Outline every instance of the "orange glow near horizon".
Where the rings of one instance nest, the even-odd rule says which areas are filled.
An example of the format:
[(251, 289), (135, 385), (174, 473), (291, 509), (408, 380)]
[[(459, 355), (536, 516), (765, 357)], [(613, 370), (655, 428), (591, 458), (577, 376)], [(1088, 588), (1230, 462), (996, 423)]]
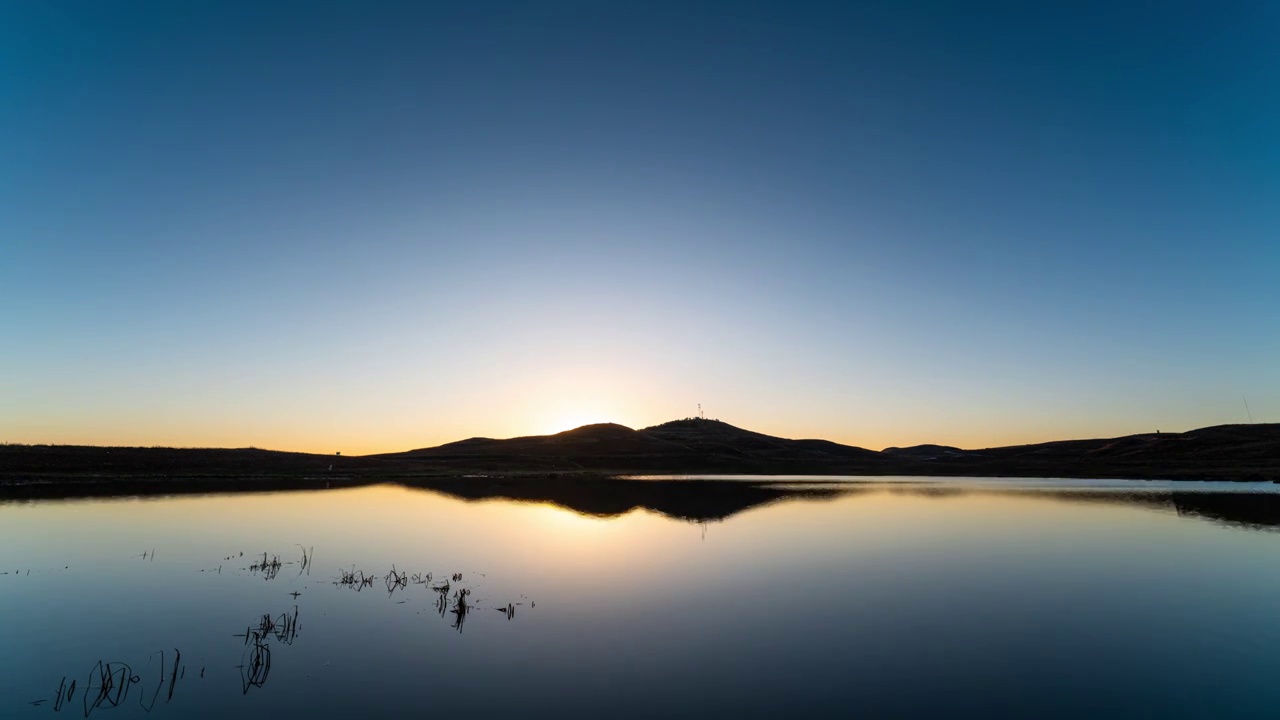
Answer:
[[(690, 412), (644, 412), (639, 408), (620, 408), (613, 412), (603, 401), (574, 404), (567, 401), (550, 403), (545, 411), (524, 407), (480, 418), (463, 418), (458, 414), (445, 416), (434, 422), (416, 412), (383, 418), (381, 423), (341, 424), (311, 417), (292, 422), (280, 417), (258, 415), (237, 423), (228, 418), (211, 417), (205, 422), (162, 417), (134, 417), (107, 424), (90, 417), (74, 423), (0, 421), (0, 443), (203, 448), (252, 448), (325, 454), (361, 455), (394, 452), (439, 445), (472, 437), (504, 438), (553, 434), (596, 423), (616, 423), (636, 430), (694, 414)], [(951, 425), (935, 418), (927, 424), (917, 424), (898, 417), (879, 422), (840, 423), (835, 417), (821, 424), (810, 418), (755, 413), (718, 418), (744, 429), (792, 439), (815, 438), (877, 450), (887, 447), (934, 443), (972, 449), (1071, 439), (1119, 436), (1155, 430), (1124, 422), (1122, 418), (1103, 426), (1077, 418), (1062, 418), (1013, 431), (981, 422)], [(1214, 424), (1206, 422), (1185, 427), (1167, 426), (1160, 429), (1171, 433)]]
[(588, 425), (615, 422), (602, 413), (595, 413), (583, 411), (568, 411), (560, 413), (551, 414), (547, 417), (553, 418), (543, 424), (535, 434), (555, 434), (571, 430)]
[(362, 455), (406, 451), (475, 437), (504, 438), (558, 433), (588, 424), (611, 422), (638, 429), (694, 415), (701, 400), (708, 415), (744, 429), (785, 438), (813, 438), (872, 449), (933, 443), (970, 449), (1071, 439), (1121, 436), (1160, 429), (1171, 433), (1235, 420), (1227, 414), (1207, 415), (1187, 406), (1177, 416), (1199, 418), (1190, 422), (1153, 424), (1140, 407), (1099, 418), (1085, 402), (1028, 420), (1016, 409), (968, 401), (951, 412), (923, 413), (912, 402), (845, 406), (820, 396), (782, 396), (773, 386), (715, 387), (716, 393), (666, 378), (638, 361), (621, 365), (531, 359), (520, 373), (485, 375), (486, 383), (450, 383), (445, 390), (433, 390), (434, 376), (424, 377), (422, 386), (381, 384), (340, 386), (325, 392), (277, 392), (266, 386), (250, 398), (230, 398), (209, 387), (165, 395), (162, 401), (129, 404), (126, 398), (100, 398), (69, 395), (19, 398), (0, 413), (0, 442), (67, 445), (256, 448), (326, 454)]

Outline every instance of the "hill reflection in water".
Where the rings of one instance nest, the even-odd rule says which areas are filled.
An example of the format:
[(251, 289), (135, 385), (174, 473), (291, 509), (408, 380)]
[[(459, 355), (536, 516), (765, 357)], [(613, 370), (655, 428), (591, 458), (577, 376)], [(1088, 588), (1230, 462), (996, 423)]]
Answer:
[(745, 511), (781, 503), (828, 501), (859, 495), (890, 493), (942, 499), (978, 496), (1004, 496), (1064, 502), (1127, 505), (1240, 528), (1269, 529), (1280, 527), (1280, 494), (1269, 484), (1171, 482), (1156, 486), (1148, 482), (1108, 480), (1097, 486), (1086, 480), (947, 478), (915, 477), (894, 482), (874, 477), (824, 477), (720, 476), (680, 478), (542, 477), (468, 477), (448, 476), (368, 483), (351, 478), (303, 479), (187, 482), (145, 480), (51, 484), (0, 485), (0, 504), (68, 500), (144, 498), (334, 490), (384, 484), (429, 492), (469, 502), (506, 501), (549, 504), (589, 517), (610, 518), (641, 509), (676, 520), (696, 523), (725, 521)]
[(599, 517), (617, 516), (639, 509), (690, 522), (723, 521), (748, 510), (785, 502), (831, 500), (881, 492), (945, 499), (981, 495), (1017, 497), (1072, 503), (1094, 503), (1131, 506), (1248, 529), (1272, 529), (1280, 527), (1280, 493), (1231, 490), (1216, 491), (1197, 488), (1193, 491), (1101, 488), (1041, 487), (1030, 489), (1011, 483), (1012, 487), (967, 486), (960, 480), (919, 481), (910, 483), (846, 482), (756, 482), (703, 479), (675, 480), (586, 480), (538, 481), (477, 478), (452, 478), (400, 483), (406, 487), (425, 490), (468, 501), (500, 500), (547, 503), (584, 515)]

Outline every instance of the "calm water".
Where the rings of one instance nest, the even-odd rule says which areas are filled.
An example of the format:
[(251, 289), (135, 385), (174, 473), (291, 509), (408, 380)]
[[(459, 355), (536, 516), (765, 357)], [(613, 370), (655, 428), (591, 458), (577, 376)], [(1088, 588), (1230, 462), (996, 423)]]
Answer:
[[(45, 501), (0, 506), (0, 717), (78, 716), (208, 718), (360, 718), (449, 714), (534, 717), (1261, 717), (1280, 707), (1280, 535), (1270, 531), (1280, 499), (1269, 486), (1199, 487), (1187, 494), (1146, 483), (940, 481), (842, 485), (843, 493), (777, 501), (720, 513), (720, 519), (696, 523), (640, 508), (617, 516), (588, 516), (549, 504), (471, 500), (395, 486), (311, 492), (96, 501)], [(364, 588), (340, 583), (344, 569), (375, 578)], [(455, 612), (461, 588), (471, 612)]]

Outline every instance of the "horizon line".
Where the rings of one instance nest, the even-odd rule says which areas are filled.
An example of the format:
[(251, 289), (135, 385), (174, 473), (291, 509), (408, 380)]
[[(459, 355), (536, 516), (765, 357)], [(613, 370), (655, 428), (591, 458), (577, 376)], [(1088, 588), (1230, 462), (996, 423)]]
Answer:
[[(616, 426), (636, 433), (671, 423), (688, 421), (718, 423), (751, 433), (795, 441), (816, 440), (876, 452), (892, 449), (902, 449), (926, 446), (950, 447), (971, 452), (1003, 448), (1024, 447), (1053, 443), (1095, 440), (1109, 440), (1152, 435), (1177, 435), (1217, 428), (1280, 425), (1280, 423), (1256, 422), (1225, 423), (1194, 427), (1186, 430), (1141, 432), (1105, 437), (1094, 436), (1059, 438), (1032, 442), (971, 448), (966, 448), (938, 443), (919, 443), (912, 445), (889, 445), (877, 450), (857, 445), (851, 445), (819, 437), (788, 438), (750, 430), (716, 418), (684, 417), (638, 428), (612, 421), (591, 423), (551, 433), (520, 435), (499, 438), (477, 435), (444, 442), (436, 445), (416, 447), (400, 450), (350, 455), (345, 457), (373, 457), (425, 450), (471, 440), (499, 441), (564, 435), (593, 427)], [(64, 443), (32, 443), (0, 441), (0, 447), (74, 447), (112, 449), (223, 450), (245, 450), (323, 456), (342, 456), (343, 452), (327, 453), (261, 447), (254, 445), (237, 446), (106, 445)]]

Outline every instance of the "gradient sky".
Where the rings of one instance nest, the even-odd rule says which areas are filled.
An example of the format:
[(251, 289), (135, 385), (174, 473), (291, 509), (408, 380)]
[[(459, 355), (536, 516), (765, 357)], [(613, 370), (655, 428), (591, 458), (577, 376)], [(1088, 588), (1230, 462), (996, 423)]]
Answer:
[(463, 438), (541, 433), (606, 419), (637, 427), (706, 411), (739, 426), (790, 437), (821, 437), (876, 448), (925, 442), (975, 446), (1199, 427), (1248, 419), (1280, 421), (1280, 4), (1272, 3), (1048, 3), (544, 2), (164, 2), (9, 2), (0, 7), (0, 404), (0, 441), (277, 448), (352, 453), (400, 450)]

